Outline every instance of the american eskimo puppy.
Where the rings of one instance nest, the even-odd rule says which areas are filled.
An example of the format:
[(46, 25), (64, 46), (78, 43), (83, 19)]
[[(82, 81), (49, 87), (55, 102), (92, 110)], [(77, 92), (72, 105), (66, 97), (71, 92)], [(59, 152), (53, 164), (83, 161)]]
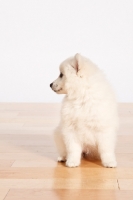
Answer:
[(76, 167), (80, 165), (81, 157), (82, 153), (85, 153), (96, 156), (97, 155), (101, 159), (103, 166), (112, 168), (117, 166), (115, 155), (116, 132), (117, 132), (118, 125), (117, 106), (114, 93), (110, 85), (101, 70), (93, 63), (88, 59), (84, 57), (77, 53), (75, 56), (67, 59), (61, 63), (60, 68), (60, 76), (49, 86), (58, 94), (66, 94), (63, 101), (61, 112), (61, 119), (59, 125), (55, 131), (55, 140), (59, 154), (58, 161), (66, 161), (66, 166), (71, 167)]

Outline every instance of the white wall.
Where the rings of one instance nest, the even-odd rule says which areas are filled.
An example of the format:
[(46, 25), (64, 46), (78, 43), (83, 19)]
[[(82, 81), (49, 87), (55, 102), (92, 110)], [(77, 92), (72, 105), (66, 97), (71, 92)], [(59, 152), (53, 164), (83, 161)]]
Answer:
[(118, 101), (125, 102), (133, 102), (133, 0), (57, 0), (1, 0), (0, 3), (0, 102), (57, 102), (61, 100), (62, 96), (57, 95), (50, 90), (49, 85), (58, 75), (58, 66), (62, 60), (78, 52), (88, 57), (100, 67), (104, 70), (115, 89), (118, 97)]

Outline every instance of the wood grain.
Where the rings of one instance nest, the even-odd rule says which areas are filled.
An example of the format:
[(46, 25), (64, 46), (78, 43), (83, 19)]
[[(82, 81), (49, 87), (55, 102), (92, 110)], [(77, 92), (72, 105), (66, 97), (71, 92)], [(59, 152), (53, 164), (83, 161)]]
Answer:
[(9, 191), (9, 189), (0, 189), (0, 200), (6, 199), (5, 198)]
[(57, 163), (57, 156), (58, 155), (53, 138), (53, 131), (58, 123), (59, 119), (60, 104), (14, 103), (0, 103), (0, 200), (42, 200), (46, 199), (60, 200), (75, 199), (79, 200), (83, 199), (98, 200), (126, 200), (124, 199), (133, 200), (133, 103), (119, 103), (120, 128), (118, 134), (116, 153), (118, 163), (118, 167), (115, 169), (108, 169), (103, 167), (100, 161), (93, 161), (88, 158), (82, 159), (80, 167), (74, 168), (67, 168), (64, 163)]
[(126, 191), (108, 190), (85, 190), (87, 189), (81, 190), (82, 189), (77, 190), (73, 189), (74, 190), (65, 189), (61, 190), (61, 189), (48, 190), (40, 189), (12, 189), (8, 194), (8, 196), (4, 199), (7, 200), (45, 200), (72, 200), (70, 199), (79, 200), (120, 200), (132, 200), (133, 195), (133, 191)]

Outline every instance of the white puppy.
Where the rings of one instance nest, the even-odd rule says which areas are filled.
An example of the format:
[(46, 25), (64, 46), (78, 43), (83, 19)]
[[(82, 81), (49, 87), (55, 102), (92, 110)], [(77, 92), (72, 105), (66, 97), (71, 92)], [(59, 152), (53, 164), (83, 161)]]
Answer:
[(59, 154), (58, 161), (66, 161), (66, 166), (71, 167), (75, 167), (80, 165), (81, 158), (82, 152), (89, 154), (94, 155), (98, 154), (101, 159), (102, 163), (105, 167), (116, 167), (117, 165), (114, 152), (115, 148), (116, 136), (116, 132), (118, 127), (118, 123), (117, 106), (114, 93), (105, 77), (99, 68), (93, 63), (88, 59), (84, 57), (77, 53), (75, 56), (68, 59), (61, 63), (60, 68), (60, 75), (50, 86), (56, 93), (61, 94), (66, 94), (63, 103), (61, 111), (61, 120), (59, 125), (55, 131), (55, 139), (57, 147)]

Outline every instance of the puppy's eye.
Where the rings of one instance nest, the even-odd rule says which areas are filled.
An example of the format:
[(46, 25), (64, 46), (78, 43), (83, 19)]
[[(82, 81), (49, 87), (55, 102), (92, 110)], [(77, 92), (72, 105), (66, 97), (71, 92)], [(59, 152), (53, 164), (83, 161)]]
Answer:
[(62, 78), (63, 76), (63, 74), (61, 72), (59, 77)]

